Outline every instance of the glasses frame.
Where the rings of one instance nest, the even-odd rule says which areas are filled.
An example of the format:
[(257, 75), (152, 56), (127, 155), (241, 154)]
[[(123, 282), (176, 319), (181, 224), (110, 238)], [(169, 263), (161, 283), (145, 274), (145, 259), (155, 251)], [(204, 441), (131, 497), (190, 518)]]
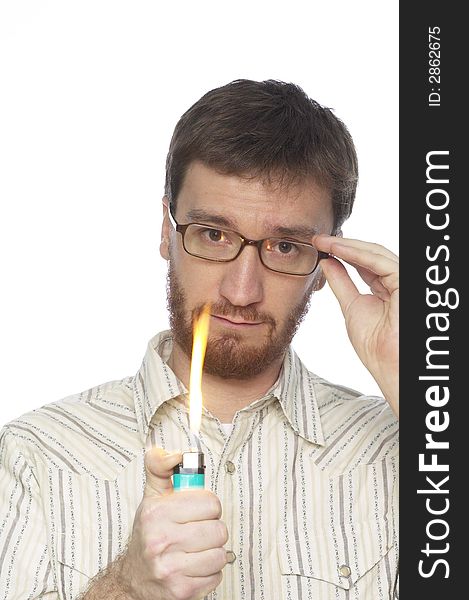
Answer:
[[(313, 244), (309, 244), (305, 242), (301, 242), (292, 238), (281, 238), (271, 237), (258, 240), (252, 240), (247, 238), (237, 231), (226, 229), (219, 229), (223, 231), (229, 231), (237, 235), (241, 241), (241, 245), (238, 252), (233, 258), (227, 259), (220, 259), (208, 258), (188, 251), (185, 244), (185, 234), (188, 228), (192, 225), (196, 225), (216, 229), (219, 227), (210, 224), (194, 222), (183, 224), (178, 223), (173, 213), (173, 206), (171, 202), (168, 207), (168, 213), (170, 221), (176, 231), (181, 234), (184, 251), (192, 256), (212, 262), (224, 263), (231, 262), (237, 259), (246, 246), (256, 246), (261, 263), (266, 268), (271, 271), (282, 274), (300, 277), (306, 277), (312, 274), (317, 268), (321, 260), (329, 258), (330, 254), (317, 250)], [(305, 274), (300, 274), (277, 270), (270, 267), (265, 264), (262, 257), (261, 251), (263, 243), (267, 240), (273, 239), (283, 240), (297, 244), (314, 248), (318, 254), (318, 258), (314, 267), (311, 271)]]

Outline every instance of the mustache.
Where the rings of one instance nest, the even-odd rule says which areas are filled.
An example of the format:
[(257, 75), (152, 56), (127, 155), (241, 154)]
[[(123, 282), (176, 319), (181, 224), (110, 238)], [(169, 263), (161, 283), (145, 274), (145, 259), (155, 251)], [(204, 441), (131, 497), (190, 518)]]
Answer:
[[(269, 313), (256, 310), (254, 307), (250, 306), (243, 307), (234, 305), (227, 301), (219, 301), (210, 305), (210, 313), (218, 316), (242, 320), (248, 322), (259, 322), (261, 321), (269, 324), (273, 331), (276, 327), (276, 321)], [(205, 305), (204, 303), (194, 308), (192, 312), (192, 317), (197, 318), (201, 313)]]

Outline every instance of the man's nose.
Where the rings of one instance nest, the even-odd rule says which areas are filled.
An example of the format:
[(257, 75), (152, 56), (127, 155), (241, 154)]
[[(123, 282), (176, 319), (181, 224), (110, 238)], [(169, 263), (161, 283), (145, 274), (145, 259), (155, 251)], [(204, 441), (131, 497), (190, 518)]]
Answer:
[(265, 268), (262, 264), (259, 255), (257, 247), (249, 245), (244, 247), (240, 255), (234, 260), (223, 265), (224, 273), (220, 288), (220, 294), (224, 297), (232, 304), (236, 306), (246, 306), (261, 302), (264, 297), (264, 292), (263, 279), (265, 275)]

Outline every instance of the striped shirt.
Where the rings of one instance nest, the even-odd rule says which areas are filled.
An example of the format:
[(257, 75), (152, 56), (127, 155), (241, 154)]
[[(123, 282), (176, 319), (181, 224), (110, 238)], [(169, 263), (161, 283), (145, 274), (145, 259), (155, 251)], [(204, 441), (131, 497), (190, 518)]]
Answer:
[[(398, 549), (398, 426), (390, 408), (382, 398), (366, 396), (330, 383), (309, 372), (290, 347), (286, 354), (280, 378), (265, 396), (236, 413), (231, 432), (224, 430), (217, 418), (204, 410), (199, 443), (206, 459), (206, 486), (219, 496), (230, 538), (226, 548), (234, 553), (233, 562), (225, 566), (222, 584), (210, 596), (210, 600), (269, 600), (390, 599), (395, 595)], [(189, 429), (186, 389), (166, 364), (172, 348), (171, 332), (164, 332), (151, 339), (141, 367), (135, 376), (112, 382), (47, 405), (8, 423), (1, 432), (0, 456), (0, 600), (76, 599), (96, 573), (105, 568), (126, 546), (145, 483), (144, 452), (153, 443), (169, 450), (194, 446)]]

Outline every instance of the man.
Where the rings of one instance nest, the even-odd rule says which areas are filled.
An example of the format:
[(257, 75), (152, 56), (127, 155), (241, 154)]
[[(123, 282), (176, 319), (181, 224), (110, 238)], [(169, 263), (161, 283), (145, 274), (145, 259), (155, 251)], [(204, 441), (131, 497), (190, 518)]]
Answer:
[[(238, 80), (208, 93), (180, 117), (168, 153), (160, 253), (168, 262), (168, 301), (171, 329), (152, 338), (138, 375), (102, 386), (49, 405), (8, 424), (3, 431), (1, 451), (0, 581), (3, 598), (73, 598), (184, 599), (367, 598), (392, 597), (396, 591), (397, 569), (398, 257), (379, 245), (341, 237), (341, 225), (351, 212), (358, 175), (354, 145), (343, 123), (292, 84)], [(340, 303), (352, 345), (382, 390), (385, 399), (365, 396), (328, 382), (307, 371), (289, 345), (314, 291), (321, 289), (327, 280)], [(207, 463), (207, 490), (173, 492), (171, 475), (184, 450), (195, 444), (189, 431), (187, 406), (193, 319), (207, 302), (210, 306), (210, 329), (203, 378), (204, 409), (199, 442)], [(371, 294), (360, 295), (341, 262), (352, 265), (371, 288)]]

